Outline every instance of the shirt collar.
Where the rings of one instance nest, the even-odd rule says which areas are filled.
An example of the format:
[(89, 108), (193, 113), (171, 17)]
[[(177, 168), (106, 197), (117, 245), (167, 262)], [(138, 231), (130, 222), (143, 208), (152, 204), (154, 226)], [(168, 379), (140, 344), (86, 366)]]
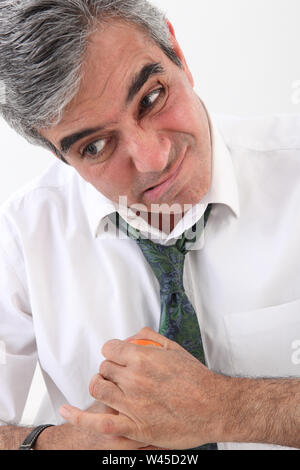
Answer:
[(239, 200), (237, 183), (232, 159), (228, 148), (218, 128), (217, 119), (208, 114), (211, 133), (212, 149), (212, 179), (210, 189), (203, 199), (191, 209), (169, 235), (163, 234), (156, 229), (150, 226), (140, 217), (138, 217), (129, 209), (111, 201), (94, 188), (91, 184), (84, 182), (85, 202), (87, 215), (90, 227), (94, 237), (111, 238), (107, 230), (107, 216), (118, 211), (123, 218), (135, 228), (140, 230), (143, 233), (151, 233), (151, 239), (158, 238), (162, 244), (169, 244), (175, 239), (181, 236), (183, 232), (190, 228), (201, 218), (209, 204), (222, 204), (228, 206), (236, 217), (240, 216)]
[(236, 217), (240, 217), (240, 209), (238, 188), (234, 166), (230, 152), (218, 127), (217, 118), (216, 116), (208, 115), (211, 133), (212, 147), (212, 179), (210, 188), (208, 192), (200, 202), (206, 206), (211, 203), (216, 204), (222, 204), (228, 206)]
[(84, 182), (84, 189), (83, 187), (86, 212), (91, 230), (94, 238), (97, 238), (100, 232), (102, 226), (107, 216), (117, 211), (117, 204), (108, 199), (93, 186), (89, 183)]

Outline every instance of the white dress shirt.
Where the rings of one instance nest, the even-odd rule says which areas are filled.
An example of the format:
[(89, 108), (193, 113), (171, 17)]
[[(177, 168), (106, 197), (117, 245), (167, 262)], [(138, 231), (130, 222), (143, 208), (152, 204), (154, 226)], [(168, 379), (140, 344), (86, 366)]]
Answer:
[[(146, 325), (158, 330), (160, 314), (159, 284), (136, 243), (129, 239), (117, 240), (110, 231), (106, 232), (107, 216), (117, 207), (76, 174), (74, 169), (56, 160), (43, 175), (17, 193), (1, 207), (0, 217), (0, 343), (2, 350), (0, 365), (0, 424), (14, 424), (20, 421), (37, 361), (39, 361), (53, 410), (55, 424), (63, 423), (57, 409), (66, 402), (84, 409), (93, 403), (88, 388), (91, 377), (96, 373), (102, 360), (101, 346), (111, 338), (126, 339)], [(205, 239), (186, 256), (184, 279), (186, 291), (197, 312), (208, 364), (211, 369), (228, 375), (256, 377), (300, 377), (300, 361), (295, 360), (295, 349), (300, 339), (300, 216), (300, 115), (247, 118), (214, 116), (212, 122), (213, 154), (213, 177), (209, 193), (162, 242), (168, 243), (193, 224), (195, 217), (200, 218), (209, 203), (214, 204), (205, 232)], [(219, 449), (279, 449), (283, 447), (262, 444), (220, 443)], [(137, 221), (128, 213), (128, 219), (137, 227)]]

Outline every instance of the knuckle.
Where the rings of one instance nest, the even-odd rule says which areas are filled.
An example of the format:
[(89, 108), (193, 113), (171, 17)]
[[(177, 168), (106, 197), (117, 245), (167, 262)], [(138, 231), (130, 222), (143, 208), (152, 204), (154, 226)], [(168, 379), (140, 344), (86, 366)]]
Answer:
[(110, 388), (108, 386), (104, 385), (103, 385), (99, 394), (99, 400), (104, 402), (105, 403), (110, 403), (112, 399), (112, 392)]
[(94, 398), (98, 398), (99, 394), (101, 391), (100, 380), (100, 376), (97, 374), (98, 375), (94, 376), (89, 385), (89, 392)]
[(113, 398), (113, 392), (110, 384), (105, 382), (106, 381), (100, 381), (102, 382), (91, 383), (90, 386), (90, 392), (91, 396), (95, 398), (97, 401), (110, 404)]
[(82, 420), (83, 412), (81, 411), (79, 411), (74, 414), (73, 423), (74, 425), (79, 427), (82, 426)]
[(183, 349), (181, 345), (173, 340), (168, 339), (166, 342), (166, 349), (174, 349), (181, 350)]
[(121, 341), (116, 339), (114, 339), (106, 342), (103, 346), (101, 351), (104, 356), (106, 357), (111, 353), (119, 349)]
[(113, 420), (109, 417), (105, 417), (102, 422), (101, 427), (101, 431), (106, 434), (114, 434), (115, 430), (115, 426)]
[(99, 374), (105, 377), (106, 373), (107, 375), (108, 367), (108, 361), (106, 360), (104, 361), (100, 364), (99, 370)]
[(133, 365), (135, 370), (139, 371), (144, 369), (146, 360), (145, 353), (146, 352), (142, 349), (140, 350), (139, 350), (133, 355), (132, 362)]
[(152, 333), (153, 333), (153, 329), (147, 326), (145, 327), (144, 327), (140, 330), (139, 334), (143, 335), (147, 335), (146, 336)]

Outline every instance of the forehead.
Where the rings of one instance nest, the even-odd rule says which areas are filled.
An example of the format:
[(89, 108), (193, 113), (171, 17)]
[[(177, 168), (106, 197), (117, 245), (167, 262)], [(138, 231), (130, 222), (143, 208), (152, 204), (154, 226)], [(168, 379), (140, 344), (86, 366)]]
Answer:
[(101, 27), (90, 36), (81, 72), (82, 76), (80, 87), (78, 93), (65, 110), (63, 118), (59, 125), (60, 130), (68, 128), (73, 124), (79, 124), (85, 120), (85, 116), (90, 116), (91, 111), (96, 112), (95, 103), (101, 101), (101, 114), (108, 111), (112, 114), (128, 90), (128, 86), (137, 72), (145, 65), (152, 62), (161, 62), (168, 63), (168, 59), (160, 48), (148, 37), (146, 33), (136, 26), (122, 21), (113, 20)]

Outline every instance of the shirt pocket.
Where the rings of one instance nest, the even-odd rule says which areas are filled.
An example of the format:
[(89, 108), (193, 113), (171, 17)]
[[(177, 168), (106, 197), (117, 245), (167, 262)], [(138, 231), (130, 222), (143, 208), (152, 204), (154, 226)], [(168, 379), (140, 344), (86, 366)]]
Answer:
[(227, 335), (229, 348), (231, 356), (234, 375), (257, 377), (300, 377), (300, 298), (298, 300), (284, 304), (256, 310), (241, 313), (229, 314), (224, 317), (225, 328)]

